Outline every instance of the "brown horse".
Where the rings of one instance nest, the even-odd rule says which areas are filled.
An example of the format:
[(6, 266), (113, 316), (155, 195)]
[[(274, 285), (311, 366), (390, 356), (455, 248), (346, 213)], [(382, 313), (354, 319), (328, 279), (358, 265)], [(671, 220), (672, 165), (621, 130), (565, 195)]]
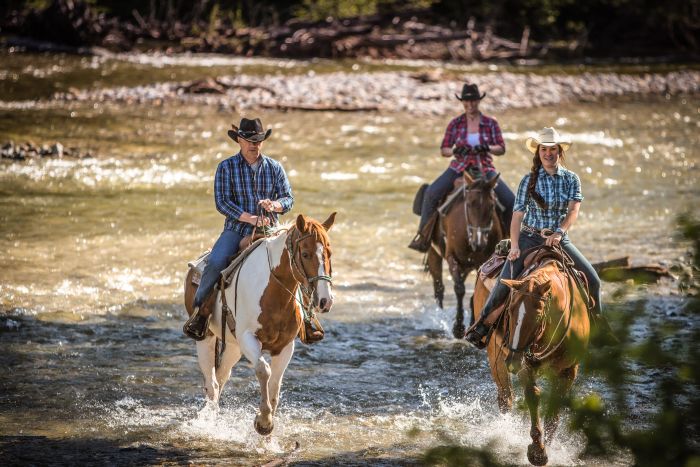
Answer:
[[(332, 213), (327, 220), (322, 223), (302, 215), (298, 216), (294, 225), (281, 228), (278, 233), (264, 239), (242, 262), (223, 291), (217, 293), (216, 303), (206, 338), (196, 343), (199, 365), (204, 378), (204, 388), (207, 401), (216, 405), (234, 366), (243, 354), (253, 366), (259, 383), (261, 395), (259, 411), (254, 421), (254, 428), (264, 436), (273, 430), (273, 417), (278, 406), (282, 378), (294, 351), (296, 337), (304, 328), (304, 316), (301, 307), (310, 304), (311, 312), (328, 313), (333, 305), (330, 240), (327, 232), (334, 223), (336, 213)], [(192, 315), (192, 293), (185, 284), (186, 311)], [(217, 357), (217, 339), (225, 342), (225, 350)], [(270, 364), (265, 358), (264, 354), (270, 354)]]
[(457, 311), (453, 331), (455, 337), (461, 339), (465, 333), (463, 300), (465, 293), (465, 281), (469, 273), (479, 267), (493, 252), (496, 245), (504, 236), (504, 230), (497, 212), (497, 204), (494, 189), (500, 175), (488, 181), (482, 178), (474, 180), (466, 170), (463, 176), (464, 183), (460, 188), (463, 192), (462, 200), (453, 204), (445, 215), (441, 216), (440, 227), (433, 230), (432, 237), (432, 244), (426, 258), (426, 267), (432, 277), (435, 297), (439, 307), (443, 308), (444, 288), (442, 277), (442, 265), (443, 257), (447, 262), (452, 277), (457, 301)]
[[(576, 377), (580, 358), (587, 347), (590, 333), (590, 324), (587, 300), (576, 282), (570, 269), (564, 268), (560, 262), (550, 260), (544, 262), (522, 279), (516, 280), (501, 279), (512, 290), (501, 319), (495, 327), (487, 348), (491, 372), (498, 389), (498, 402), (500, 410), (504, 412), (511, 409), (513, 396), (509, 372), (517, 374), (523, 387), (531, 418), (530, 434), (533, 442), (528, 447), (528, 460), (535, 465), (544, 465), (548, 462), (539, 415), (540, 390), (535, 383), (539, 372), (547, 368), (553, 373), (552, 386), (555, 395), (562, 396), (568, 393)], [(478, 317), (489, 292), (483, 281), (478, 276), (474, 296), (475, 313)], [(544, 440), (549, 444), (559, 423), (558, 409), (554, 409), (546, 418)]]

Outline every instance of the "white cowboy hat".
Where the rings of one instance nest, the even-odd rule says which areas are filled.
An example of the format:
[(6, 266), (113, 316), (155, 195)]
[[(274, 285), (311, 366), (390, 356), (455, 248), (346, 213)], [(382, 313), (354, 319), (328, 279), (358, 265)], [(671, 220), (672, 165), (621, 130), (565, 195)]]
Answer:
[(527, 149), (534, 154), (537, 150), (538, 145), (551, 146), (560, 145), (562, 150), (567, 151), (573, 143), (569, 140), (562, 138), (555, 128), (551, 127), (544, 127), (539, 133), (537, 137), (529, 137), (525, 143)]

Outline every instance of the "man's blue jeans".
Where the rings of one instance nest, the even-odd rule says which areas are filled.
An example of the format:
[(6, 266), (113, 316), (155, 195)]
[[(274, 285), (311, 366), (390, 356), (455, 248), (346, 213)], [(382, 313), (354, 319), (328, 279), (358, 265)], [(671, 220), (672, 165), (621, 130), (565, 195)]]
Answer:
[[(586, 275), (588, 281), (590, 294), (595, 301), (595, 305), (594, 312), (599, 315), (602, 311), (601, 294), (601, 282), (595, 270), (590, 263), (585, 257), (571, 242), (567, 234), (560, 241), (561, 248), (568, 253), (574, 262), (575, 267)], [(515, 278), (521, 273), (524, 268), (524, 263), (525, 255), (521, 254), (519, 258), (514, 261), (507, 261), (504, 266), (499, 277), (497, 284), (491, 291), (483, 310), (481, 320), (485, 319), (483, 313), (488, 314), (505, 300), (509, 292), (509, 288), (505, 285), (501, 283), (501, 279), (510, 279)], [(541, 236), (524, 232), (521, 232), (519, 236), (519, 246), (521, 253), (530, 248), (544, 244), (544, 240)]]
[(245, 237), (241, 234), (230, 230), (224, 230), (214, 245), (210, 254), (209, 261), (204, 269), (201, 280), (194, 299), (194, 307), (200, 307), (219, 279), (221, 273), (228, 265), (231, 258), (238, 252), (240, 241)]
[[(431, 216), (437, 209), (439, 203), (452, 189), (455, 181), (463, 175), (449, 168), (445, 172), (436, 179), (425, 191), (421, 211), (421, 218), (419, 226), (419, 232), (421, 231)], [(500, 178), (494, 190), (498, 199), (505, 209), (503, 216), (506, 228), (509, 229), (510, 225), (515, 197), (513, 193), (505, 183)], [(488, 172), (485, 177), (489, 180), (496, 176), (496, 172)]]

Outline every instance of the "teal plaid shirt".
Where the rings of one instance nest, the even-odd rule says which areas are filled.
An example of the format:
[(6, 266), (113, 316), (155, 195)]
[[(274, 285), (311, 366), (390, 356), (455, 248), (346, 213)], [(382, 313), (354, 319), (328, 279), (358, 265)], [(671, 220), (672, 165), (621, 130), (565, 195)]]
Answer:
[(573, 201), (582, 201), (580, 178), (573, 172), (560, 166), (554, 175), (549, 175), (544, 169), (540, 168), (535, 189), (543, 198), (549, 208), (543, 210), (532, 198), (527, 195), (527, 188), (531, 174), (525, 175), (521, 181), (517, 192), (513, 211), (526, 212), (522, 223), (537, 229), (547, 228), (553, 230), (559, 227), (568, 212), (568, 202)]

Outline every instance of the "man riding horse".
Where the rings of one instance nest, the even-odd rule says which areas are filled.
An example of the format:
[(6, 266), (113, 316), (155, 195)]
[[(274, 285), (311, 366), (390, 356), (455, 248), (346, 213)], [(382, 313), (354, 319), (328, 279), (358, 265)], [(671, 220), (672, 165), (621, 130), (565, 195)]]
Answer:
[(216, 209), (226, 217), (223, 231), (214, 245), (211, 252), (194, 299), (194, 312), (185, 324), (183, 330), (186, 335), (196, 340), (203, 340), (207, 331), (212, 310), (203, 306), (212, 293), (221, 273), (228, 265), (231, 258), (240, 250), (241, 242), (254, 232), (255, 226), (262, 227), (277, 223), (277, 213), (286, 213), (292, 208), (294, 200), (289, 182), (284, 169), (280, 163), (262, 153), (263, 142), (271, 135), (272, 129), (264, 131), (260, 118), (250, 119), (242, 118), (238, 128), (234, 124), (227, 134), (240, 145), (240, 150), (237, 154), (220, 162), (215, 173), (214, 190)]

